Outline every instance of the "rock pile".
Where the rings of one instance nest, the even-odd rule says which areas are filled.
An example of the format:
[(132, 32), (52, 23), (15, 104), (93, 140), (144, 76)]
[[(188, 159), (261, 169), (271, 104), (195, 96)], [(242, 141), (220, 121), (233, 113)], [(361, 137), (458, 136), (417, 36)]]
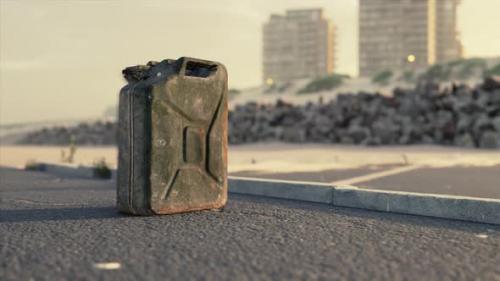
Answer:
[(73, 142), (78, 145), (116, 145), (116, 124), (113, 122), (101, 122), (99, 121), (91, 124), (86, 123), (82, 123), (74, 127), (63, 127), (63, 126), (51, 128), (47, 128), (30, 133), (18, 142), (20, 144), (47, 145), (67, 145)]
[(310, 103), (304, 106), (294, 105), (281, 101), (273, 105), (252, 103), (236, 107), (229, 115), (229, 142), (234, 144), (264, 141), (307, 142), (324, 142), (350, 144), (381, 145), (396, 144), (400, 145), (413, 144), (430, 144), (453, 145), (465, 147), (500, 148), (500, 80), (496, 78), (488, 78), (479, 87), (455, 86), (450, 89), (440, 90), (437, 84), (420, 85), (411, 90), (395, 89), (392, 97), (369, 93), (347, 94), (338, 95), (338, 99), (327, 103), (320, 102), (316, 104)]
[[(234, 144), (269, 141), (338, 143), (347, 144), (380, 145), (432, 144), (451, 145), (465, 147), (500, 148), (500, 78), (488, 78), (483, 84), (473, 88), (463, 85), (441, 90), (437, 84), (424, 84), (410, 90), (395, 89), (393, 95), (389, 97), (371, 93), (345, 94), (339, 95), (337, 99), (325, 103), (321, 101), (304, 105), (295, 105), (280, 101), (275, 104), (264, 104), (250, 103), (237, 107), (229, 113), (229, 143)], [(25, 137), (20, 144), (37, 144), (68, 145), (73, 138), (76, 145), (116, 145), (116, 124), (109, 122), (98, 122), (93, 124), (82, 124), (70, 128), (60, 127), (33, 132)]]

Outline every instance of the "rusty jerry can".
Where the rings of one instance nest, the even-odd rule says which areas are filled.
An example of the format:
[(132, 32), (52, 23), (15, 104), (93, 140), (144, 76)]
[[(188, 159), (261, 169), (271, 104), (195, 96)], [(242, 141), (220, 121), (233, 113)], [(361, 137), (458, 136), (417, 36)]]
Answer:
[(215, 62), (184, 57), (177, 60), (167, 60), (126, 68), (122, 73), (129, 83), (120, 91), (119, 104), (118, 139), (117, 204), (120, 211), (127, 213), (141, 215), (168, 214), (223, 207), (227, 200), (227, 71), (223, 65)]

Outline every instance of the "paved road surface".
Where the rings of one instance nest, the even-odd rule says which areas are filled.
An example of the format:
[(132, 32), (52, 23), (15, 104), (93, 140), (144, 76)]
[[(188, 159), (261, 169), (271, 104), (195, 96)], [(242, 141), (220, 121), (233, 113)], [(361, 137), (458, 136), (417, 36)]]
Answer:
[[(187, 280), (192, 279), (219, 280), (266, 280), (313, 279), (390, 280), (414, 279), (427, 280), (500, 280), (500, 227), (496, 226), (373, 212), (283, 200), (274, 200), (257, 197), (231, 195), (227, 206), (223, 212), (211, 211), (169, 216), (137, 217), (118, 214), (115, 209), (114, 183), (109, 181), (62, 179), (42, 173), (0, 169), (0, 280)], [(120, 269), (111, 270), (101, 269), (95, 264), (116, 262)]]
[[(310, 181), (328, 183), (338, 181), (344, 181), (356, 180), (352, 185), (365, 188), (424, 193), (465, 196), (500, 199), (500, 165), (488, 167), (453, 167), (439, 168), (415, 167), (415, 169), (404, 170), (405, 166), (384, 165), (374, 167), (368, 166), (355, 169), (333, 170), (329, 170), (314, 172), (284, 173), (263, 173), (250, 171), (233, 173), (231, 175), (240, 176), (301, 181)], [(359, 178), (375, 174), (375, 178), (365, 181), (358, 181)], [(388, 171), (399, 169), (404, 171), (389, 175), (382, 174)]]

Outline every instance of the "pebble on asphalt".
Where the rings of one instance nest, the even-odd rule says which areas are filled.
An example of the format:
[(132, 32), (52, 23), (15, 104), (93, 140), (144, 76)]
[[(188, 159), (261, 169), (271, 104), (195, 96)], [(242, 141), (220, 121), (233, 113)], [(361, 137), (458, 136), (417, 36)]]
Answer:
[(105, 270), (115, 270), (121, 268), (121, 264), (118, 262), (104, 262), (102, 263), (95, 263), (94, 266), (95, 268)]

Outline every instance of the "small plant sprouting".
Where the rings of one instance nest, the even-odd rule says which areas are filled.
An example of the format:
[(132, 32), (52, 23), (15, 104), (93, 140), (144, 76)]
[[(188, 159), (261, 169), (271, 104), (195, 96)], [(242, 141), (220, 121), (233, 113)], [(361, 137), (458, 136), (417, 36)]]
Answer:
[(111, 179), (112, 175), (112, 171), (111, 170), (108, 166), (104, 158), (102, 158), (97, 161), (94, 162), (93, 167), (93, 176), (94, 178), (103, 179)]
[(66, 157), (66, 153), (64, 149), (62, 150), (61, 151), (61, 162), (66, 163), (73, 163), (74, 161), (74, 157), (76, 153), (77, 148), (76, 143), (76, 137), (73, 135), (71, 135), (70, 140), (68, 151), (68, 155)]
[(24, 169), (28, 171), (42, 171), (46, 168), (41, 164), (36, 161), (37, 160), (31, 159), (26, 162)]

